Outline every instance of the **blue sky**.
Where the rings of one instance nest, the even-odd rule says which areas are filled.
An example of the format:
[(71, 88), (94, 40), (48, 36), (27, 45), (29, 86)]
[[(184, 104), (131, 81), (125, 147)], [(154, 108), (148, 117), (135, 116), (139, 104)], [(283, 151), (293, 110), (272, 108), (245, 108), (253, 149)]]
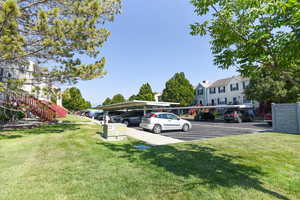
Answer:
[(164, 88), (165, 82), (173, 76), (177, 72), (183, 72), (193, 85), (197, 85), (200, 81), (205, 80), (212, 81), (234, 75), (236, 73), (234, 69), (226, 70), (221, 70), (214, 66), (209, 44), (209, 37), (191, 36), (189, 25), (202, 19), (194, 14), (192, 5), (186, 0), (125, 0), (123, 3), (122, 14), (118, 15), (113, 23), (106, 25), (111, 32), (111, 36), (102, 49), (102, 55), (106, 57), (106, 64), (105, 68), (108, 73), (105, 77), (89, 81), (82, 82), (76, 85), (81, 91), (84, 97), (94, 105), (99, 105), (107, 97), (111, 97), (119, 92), (126, 97), (138, 93), (140, 87), (144, 82), (149, 82), (155, 92), (161, 92)]

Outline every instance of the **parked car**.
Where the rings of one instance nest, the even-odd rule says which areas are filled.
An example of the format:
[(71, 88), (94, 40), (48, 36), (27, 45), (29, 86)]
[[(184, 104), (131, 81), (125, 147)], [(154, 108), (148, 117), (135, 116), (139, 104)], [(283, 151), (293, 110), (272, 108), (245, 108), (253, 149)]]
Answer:
[(94, 119), (101, 121), (105, 120), (104, 119), (104, 113), (103, 112), (101, 113), (97, 113), (94, 115)]
[(243, 110), (229, 110), (224, 113), (224, 119), (227, 123), (228, 122), (232, 121), (240, 123), (244, 121), (246, 121), (250, 122), (254, 121), (255, 116), (253, 110), (247, 109)]
[(267, 113), (266, 115), (265, 113), (264, 120), (266, 122), (271, 126), (272, 126), (272, 114), (271, 113)]
[(124, 124), (128, 126), (136, 125), (138, 126), (141, 122), (143, 115), (144, 117), (144, 112), (142, 111), (131, 111), (124, 113), (120, 115), (120, 117), (119, 121)]
[(157, 134), (161, 133), (161, 131), (170, 130), (181, 130), (185, 132), (188, 132), (192, 127), (191, 123), (189, 121), (182, 119), (176, 115), (172, 113), (160, 112), (156, 112), (152, 113), (148, 113), (145, 117), (143, 117), (140, 127), (144, 129), (145, 130), (149, 130)]
[(214, 121), (215, 119), (215, 117), (213, 113), (211, 112), (199, 112), (194, 118), (195, 121)]
[(119, 123), (121, 122), (122, 114), (126, 113), (123, 111), (110, 111), (108, 115), (109, 115), (110, 119), (110, 122), (113, 123)]

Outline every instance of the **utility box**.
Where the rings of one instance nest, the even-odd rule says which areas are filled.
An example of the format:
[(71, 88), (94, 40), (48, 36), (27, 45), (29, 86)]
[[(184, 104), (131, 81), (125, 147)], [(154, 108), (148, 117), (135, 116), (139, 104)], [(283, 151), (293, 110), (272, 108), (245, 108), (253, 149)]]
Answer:
[(125, 133), (127, 129), (126, 125), (125, 124), (115, 123), (111, 123), (107, 124), (104, 124), (103, 126), (102, 137), (109, 141), (118, 141), (122, 140), (127, 139), (127, 137)]
[(280, 132), (293, 133), (300, 134), (300, 102), (292, 104), (272, 104), (272, 121), (273, 131)]

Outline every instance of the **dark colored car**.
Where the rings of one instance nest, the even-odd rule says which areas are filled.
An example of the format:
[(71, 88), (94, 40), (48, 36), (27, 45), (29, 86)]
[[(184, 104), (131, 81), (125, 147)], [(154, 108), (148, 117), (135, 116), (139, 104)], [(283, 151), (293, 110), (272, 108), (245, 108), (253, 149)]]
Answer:
[(200, 112), (195, 116), (194, 120), (197, 121), (214, 121), (215, 119), (215, 117), (213, 113), (211, 112)]
[(120, 122), (126, 124), (127, 126), (136, 125), (138, 126), (141, 122), (143, 115), (144, 117), (144, 112), (142, 111), (130, 111), (128, 112), (127, 112), (123, 114), (121, 114), (120, 118)]
[(103, 121), (104, 117), (104, 113), (97, 113), (94, 115), (94, 119), (101, 121)]
[(232, 121), (240, 123), (244, 121), (246, 121), (250, 122), (254, 121), (255, 116), (253, 111), (251, 110), (229, 110), (224, 113), (224, 119), (227, 123), (228, 122)]

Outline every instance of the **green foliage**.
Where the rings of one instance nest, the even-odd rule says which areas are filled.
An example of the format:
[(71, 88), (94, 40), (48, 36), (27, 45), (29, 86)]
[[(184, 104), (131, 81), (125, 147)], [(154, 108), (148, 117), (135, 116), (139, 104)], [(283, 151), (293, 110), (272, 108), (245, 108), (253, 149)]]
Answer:
[(71, 87), (73, 88), (66, 89), (63, 94), (63, 97), (62, 102), (64, 107), (70, 110), (74, 110), (74, 111), (86, 109), (91, 108), (91, 104), (83, 98), (79, 89), (75, 87)]
[(6, 108), (1, 106), (0, 109), (0, 124), (9, 122), (11, 120), (20, 120), (24, 118), (25, 116), (24, 112), (12, 109)]
[(137, 95), (133, 95), (131, 96), (130, 96), (128, 100), (131, 101), (138, 100), (137, 97)]
[(237, 66), (239, 72), (246, 77), (254, 77), (256, 72), (262, 69), (266, 69), (273, 74), (296, 85), (300, 86), (300, 53), (299, 49), (300, 45), (300, 1), (294, 0), (259, 0), (243, 0), (233, 1), (215, 0), (211, 1), (197, 0), (190, 0), (195, 7), (195, 13), (200, 16), (209, 15), (209, 19), (201, 23), (196, 23), (191, 25), (192, 31), (192, 35), (202, 35), (209, 34), (212, 39), (211, 44), (211, 48), (214, 55), (214, 63), (219, 67), (223, 69), (227, 69), (232, 66)]
[(123, 95), (121, 94), (117, 94), (114, 96), (113, 97), (111, 101), (111, 104), (121, 103), (126, 101)]
[[(54, 63), (49, 72), (35, 74), (36, 76), (45, 77), (50, 81), (63, 83), (68, 82), (74, 83), (80, 80), (88, 80), (105, 75), (104, 69), (105, 59), (99, 56), (100, 52), (98, 47), (102, 47), (109, 36), (110, 32), (104, 28), (103, 24), (108, 21), (112, 21), (115, 15), (120, 12), (121, 0), (109, 0), (105, 1), (93, 0), (44, 0), (38, 1), (24, 0), (20, 1), (12, 0), (6, 0), (0, 2), (0, 64), (4, 66), (9, 66), (15, 64), (14, 66), (22, 65), (29, 60), (33, 60), (37, 63)], [(94, 63), (84, 64), (82, 58), (88, 58), (95, 61)]]
[(290, 103), (294, 103), (298, 101), (300, 101), (300, 87), (297, 86), (292, 84), (288, 81), (281, 79), (280, 78), (273, 75), (269, 72), (261, 72), (256, 74), (256, 76), (252, 78), (248, 87), (246, 88), (245, 93), (248, 99), (250, 99), (255, 100), (259, 102)]
[(195, 93), (194, 89), (190, 82), (186, 79), (185, 75), (182, 71), (181, 73), (177, 73), (169, 80), (166, 83), (165, 89), (163, 91), (162, 95), (162, 99), (163, 101), (172, 102), (176, 102), (180, 103), (181, 106), (187, 106), (191, 104), (194, 101)]
[(104, 102), (103, 101), (102, 105), (110, 105), (112, 100), (108, 97), (109, 98), (106, 98)]
[(154, 101), (155, 100), (154, 95), (154, 94), (151, 87), (149, 83), (145, 83), (147, 84), (143, 84), (140, 89), (139, 92), (136, 97), (136, 100), (150, 101)]

